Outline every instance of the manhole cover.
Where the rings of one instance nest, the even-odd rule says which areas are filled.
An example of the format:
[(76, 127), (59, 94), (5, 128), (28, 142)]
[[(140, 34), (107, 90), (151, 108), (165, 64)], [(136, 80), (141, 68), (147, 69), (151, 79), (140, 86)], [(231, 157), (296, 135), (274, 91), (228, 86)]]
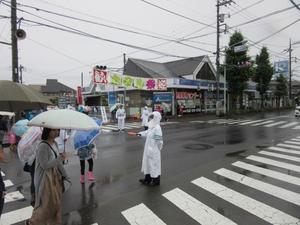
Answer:
[(213, 148), (213, 146), (205, 144), (189, 144), (191, 145), (186, 145), (185, 148), (189, 150), (203, 150), (201, 151), (206, 150)]

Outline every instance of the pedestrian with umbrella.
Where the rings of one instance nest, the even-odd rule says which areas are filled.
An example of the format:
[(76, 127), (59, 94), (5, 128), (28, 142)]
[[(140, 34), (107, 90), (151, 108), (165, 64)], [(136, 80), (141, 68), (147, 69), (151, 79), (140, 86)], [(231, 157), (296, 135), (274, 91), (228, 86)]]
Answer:
[(25, 133), (20, 140), (17, 147), (18, 153), (19, 158), (24, 166), (23, 169), (24, 171), (29, 173), (31, 177), (31, 183), (30, 187), (31, 195), (31, 205), (34, 206), (35, 204), (35, 189), (34, 182), (35, 166), (36, 150), (38, 146), (41, 141), (42, 129), (39, 127), (30, 127)]
[[(100, 129), (93, 129), (95, 130), (87, 131), (76, 131), (74, 135), (74, 147), (77, 152), (80, 162), (80, 182), (81, 184), (85, 183), (85, 162), (87, 159), (89, 166), (89, 168), (87, 173), (87, 177), (89, 181), (94, 181), (95, 179), (93, 172), (93, 158), (96, 158), (97, 150), (94, 142), (96, 138), (100, 135)], [(99, 126), (100, 127), (103, 121), (95, 117), (92, 117)]]
[(64, 181), (69, 181), (69, 178), (64, 168), (62, 163), (65, 159), (65, 154), (58, 154), (58, 146), (55, 140), (59, 135), (59, 129), (79, 129), (86, 130), (99, 129), (99, 126), (89, 117), (85, 114), (66, 109), (64, 110), (53, 110), (41, 113), (32, 119), (28, 124), (28, 126), (33, 126), (44, 127), (41, 138), (42, 140), (38, 146), (36, 152), (36, 166), (34, 179), (36, 198), (34, 210), (30, 219), (26, 221), (27, 225), (61, 224), (61, 208), (62, 195), (64, 187)]

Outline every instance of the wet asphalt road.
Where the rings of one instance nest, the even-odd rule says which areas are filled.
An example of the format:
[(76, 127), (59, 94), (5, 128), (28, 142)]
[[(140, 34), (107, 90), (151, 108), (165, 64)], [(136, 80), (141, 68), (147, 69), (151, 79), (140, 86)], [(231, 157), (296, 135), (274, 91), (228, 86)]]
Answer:
[[(142, 203), (154, 212), (165, 224), (174, 225), (193, 225), (199, 223), (161, 195), (175, 188), (179, 188), (226, 217), (239, 224), (271, 224), (195, 185), (191, 181), (203, 176), (282, 211), (292, 216), (300, 218), (300, 207), (280, 199), (215, 174), (214, 171), (223, 167), (250, 177), (282, 187), (300, 194), (299, 186), (286, 183), (242, 169), (232, 167), (231, 163), (237, 161), (250, 162), (246, 157), (250, 155), (257, 155), (258, 151), (298, 136), (300, 131), (291, 128), (281, 129), (277, 127), (269, 127), (245, 125), (208, 123), (212, 118), (198, 117), (189, 120), (198, 121), (205, 121), (200, 123), (192, 123), (188, 120), (182, 120), (177, 123), (163, 125), (164, 145), (162, 153), (162, 168), (161, 185), (157, 187), (147, 187), (139, 184), (138, 179), (144, 176), (140, 172), (144, 142), (143, 138), (128, 136), (126, 132), (122, 133), (115, 132), (105, 133), (97, 139), (98, 158), (94, 163), (94, 173), (97, 180), (93, 183), (86, 182), (85, 186), (79, 183), (79, 162), (76, 157), (70, 158), (69, 163), (66, 167), (73, 183), (69, 190), (65, 193), (63, 204), (64, 224), (78, 224), (89, 225), (95, 223), (102, 225), (116, 225), (129, 224), (121, 212)], [(25, 195), (25, 199), (5, 204), (4, 213), (28, 206), (30, 201), (29, 174), (23, 172), (22, 167), (14, 153), (9, 153), (9, 163), (1, 166), (6, 175), (15, 185), (10, 190), (18, 190)], [(233, 118), (241, 120), (256, 120), (270, 118), (275, 121), (287, 121), (292, 122), (300, 120), (294, 117), (291, 110), (280, 113), (270, 113)], [(252, 162), (252, 164), (271, 169), (300, 178), (300, 173), (267, 165)], [(288, 160), (281, 161), (300, 166), (300, 162), (292, 162)], [(133, 129), (129, 131), (137, 131), (140, 129)]]

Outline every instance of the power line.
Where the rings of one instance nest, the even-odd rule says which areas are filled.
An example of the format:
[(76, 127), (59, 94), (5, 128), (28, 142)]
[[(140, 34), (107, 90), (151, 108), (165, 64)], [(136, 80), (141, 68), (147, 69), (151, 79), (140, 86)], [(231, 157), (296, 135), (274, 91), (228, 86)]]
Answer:
[(300, 10), (299, 4), (297, 4), (293, 1), (295, 0), (290, 0), (290, 1), (294, 6), (295, 7), (299, 10)]
[[(22, 6), (32, 8), (38, 11), (41, 11), (59, 16), (83, 22), (92, 23), (90, 24), (98, 25), (106, 27), (123, 31), (132, 33), (149, 37), (161, 40), (164, 40), (172, 42), (192, 48), (204, 51), (205, 52), (212, 53), (212, 51), (202, 48), (194, 46), (189, 44), (183, 43), (181, 41), (172, 39), (168, 39), (159, 37), (152, 35), (147, 34), (126, 29), (121, 28), (108, 25), (99, 23), (92, 21), (87, 20), (74, 17), (62, 14), (53, 12), (51, 11), (38, 8), (26, 5), (20, 4)], [(44, 19), (44, 18), (38, 16), (28, 12), (24, 10), (18, 9), (20, 11), (24, 12), (42, 19)], [(47, 20), (45, 19), (45, 20), (49, 22), (49, 20)], [(50, 22), (54, 23), (53, 21)], [(202, 42), (203, 44), (205, 43), (203, 42)]]
[(236, 25), (230, 27), (230, 29), (234, 29), (234, 28), (243, 26), (247, 24), (252, 23), (265, 18), (278, 14), (285, 12), (294, 8), (294, 6), (286, 8), (279, 10), (277, 10), (273, 12), (267, 14), (263, 16), (258, 17), (249, 21), (247, 21), (243, 23)]
[(214, 29), (215, 29), (215, 27), (209, 24), (205, 23), (202, 22), (188, 17), (172, 11), (157, 5), (145, 0), (139, 0), (141, 1), (152, 6), (160, 9), (167, 12), (172, 14), (186, 19), (200, 24), (203, 25), (210, 27)]
[(271, 37), (272, 37), (277, 34), (288, 28), (296, 23), (300, 21), (300, 19), (298, 19), (293, 22), (287, 25), (275, 32), (270, 35), (269, 35), (264, 38), (260, 39), (260, 40), (255, 42), (255, 43), (252, 45), (257, 44), (270, 38)]

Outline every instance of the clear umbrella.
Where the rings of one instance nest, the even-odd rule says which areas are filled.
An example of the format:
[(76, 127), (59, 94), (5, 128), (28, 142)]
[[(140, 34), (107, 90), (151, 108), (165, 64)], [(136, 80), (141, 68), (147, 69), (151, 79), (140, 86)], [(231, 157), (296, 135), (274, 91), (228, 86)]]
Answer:
[(69, 130), (67, 129), (76, 130), (87, 130), (100, 129), (99, 125), (90, 117), (86, 114), (71, 110), (65, 109), (59, 109), (57, 110), (52, 110), (41, 113), (36, 116), (31, 120), (29, 121), (28, 126), (32, 126), (45, 127), (52, 129), (64, 129)]

